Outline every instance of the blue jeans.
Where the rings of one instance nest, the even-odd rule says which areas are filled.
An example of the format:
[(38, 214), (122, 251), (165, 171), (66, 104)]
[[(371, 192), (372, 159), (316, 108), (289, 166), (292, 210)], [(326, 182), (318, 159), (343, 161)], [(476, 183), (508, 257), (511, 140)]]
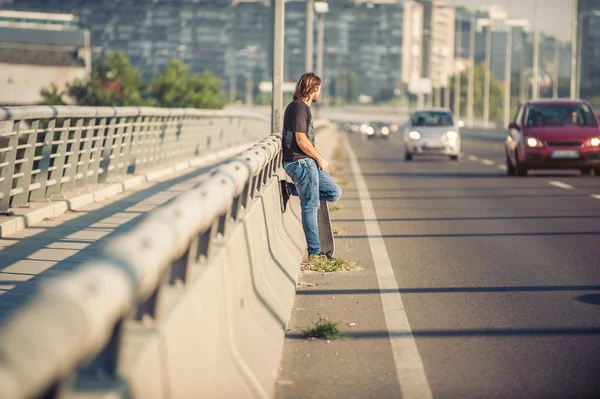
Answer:
[(342, 190), (334, 180), (328, 173), (321, 170), (314, 159), (310, 158), (306, 158), (290, 163), (284, 164), (284, 169), (294, 183), (287, 183), (289, 194), (300, 198), (302, 218), (302, 223), (308, 247), (308, 255), (320, 254), (321, 250), (318, 228), (317, 213), (321, 200), (332, 202), (337, 201), (342, 196)]

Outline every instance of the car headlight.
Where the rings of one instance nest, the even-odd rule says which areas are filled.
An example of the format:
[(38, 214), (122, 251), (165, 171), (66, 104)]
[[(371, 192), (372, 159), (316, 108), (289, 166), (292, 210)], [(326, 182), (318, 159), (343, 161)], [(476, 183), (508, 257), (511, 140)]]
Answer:
[(385, 135), (389, 134), (389, 128), (387, 127), (382, 127), (381, 131), (383, 135)]
[(455, 131), (449, 131), (446, 133), (446, 137), (450, 140), (457, 140), (458, 138), (458, 133)]
[(538, 139), (533, 137), (527, 137), (526, 139), (526, 143), (528, 147), (533, 148), (538, 147), (542, 147), (544, 146), (541, 140)]
[(589, 140), (589, 145), (593, 147), (599, 147), (600, 145), (600, 137), (594, 137)]
[(365, 130), (368, 135), (372, 135), (374, 134), (374, 130), (373, 128), (369, 126), (368, 128), (367, 126)]
[(409, 132), (409, 137), (413, 140), (419, 140), (421, 137), (420, 133), (416, 131), (413, 131)]

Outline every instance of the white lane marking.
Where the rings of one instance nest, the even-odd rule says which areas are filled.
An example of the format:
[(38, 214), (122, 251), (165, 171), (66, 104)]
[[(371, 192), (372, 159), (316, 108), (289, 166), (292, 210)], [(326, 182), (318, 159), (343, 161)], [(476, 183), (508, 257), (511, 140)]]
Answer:
[(469, 155), (468, 158), (469, 160), (473, 161), (477, 161), (479, 158), (473, 155)]
[(565, 189), (570, 190), (574, 189), (574, 187), (568, 184), (558, 181), (550, 181), (549, 183), (554, 186), (557, 187)]
[(384, 314), (396, 370), (396, 375), (401, 391), (402, 397), (406, 399), (431, 399), (432, 395), (421, 358), (412, 332), (388, 253), (384, 242), (370, 195), (356, 156), (347, 140), (345, 146), (354, 176), (360, 201), (373, 260), (375, 266)]
[(495, 164), (496, 163), (491, 160), (485, 159), (484, 158), (481, 162), (486, 165), (490, 166)]
[(592, 194), (591, 196), (596, 199), (599, 199), (600, 201), (600, 194)]
[(507, 170), (508, 169), (506, 165), (497, 165), (498, 168), (503, 170)]

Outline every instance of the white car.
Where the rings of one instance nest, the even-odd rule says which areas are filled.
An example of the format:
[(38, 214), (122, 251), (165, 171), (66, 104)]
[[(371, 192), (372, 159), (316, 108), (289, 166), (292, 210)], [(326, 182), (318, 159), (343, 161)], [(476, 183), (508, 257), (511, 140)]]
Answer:
[(450, 110), (445, 108), (429, 108), (414, 111), (411, 115), (404, 132), (405, 160), (411, 161), (415, 155), (433, 155), (448, 156), (453, 160), (458, 160), (461, 150), (461, 144), (460, 129), (464, 124), (460, 121), (455, 120), (454, 116)]

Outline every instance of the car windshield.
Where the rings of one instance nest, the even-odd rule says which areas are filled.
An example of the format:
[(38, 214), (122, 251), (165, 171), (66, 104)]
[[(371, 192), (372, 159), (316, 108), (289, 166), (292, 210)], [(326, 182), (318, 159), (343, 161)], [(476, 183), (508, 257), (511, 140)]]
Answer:
[(546, 104), (544, 105), (533, 105), (528, 107), (525, 117), (525, 123), (527, 127), (540, 127), (563, 126), (572, 126), (595, 127), (597, 124), (590, 108), (585, 104)]
[(413, 115), (412, 122), (412, 126), (453, 126), (454, 124), (451, 112), (443, 111), (423, 111), (421, 112), (417, 112)]

